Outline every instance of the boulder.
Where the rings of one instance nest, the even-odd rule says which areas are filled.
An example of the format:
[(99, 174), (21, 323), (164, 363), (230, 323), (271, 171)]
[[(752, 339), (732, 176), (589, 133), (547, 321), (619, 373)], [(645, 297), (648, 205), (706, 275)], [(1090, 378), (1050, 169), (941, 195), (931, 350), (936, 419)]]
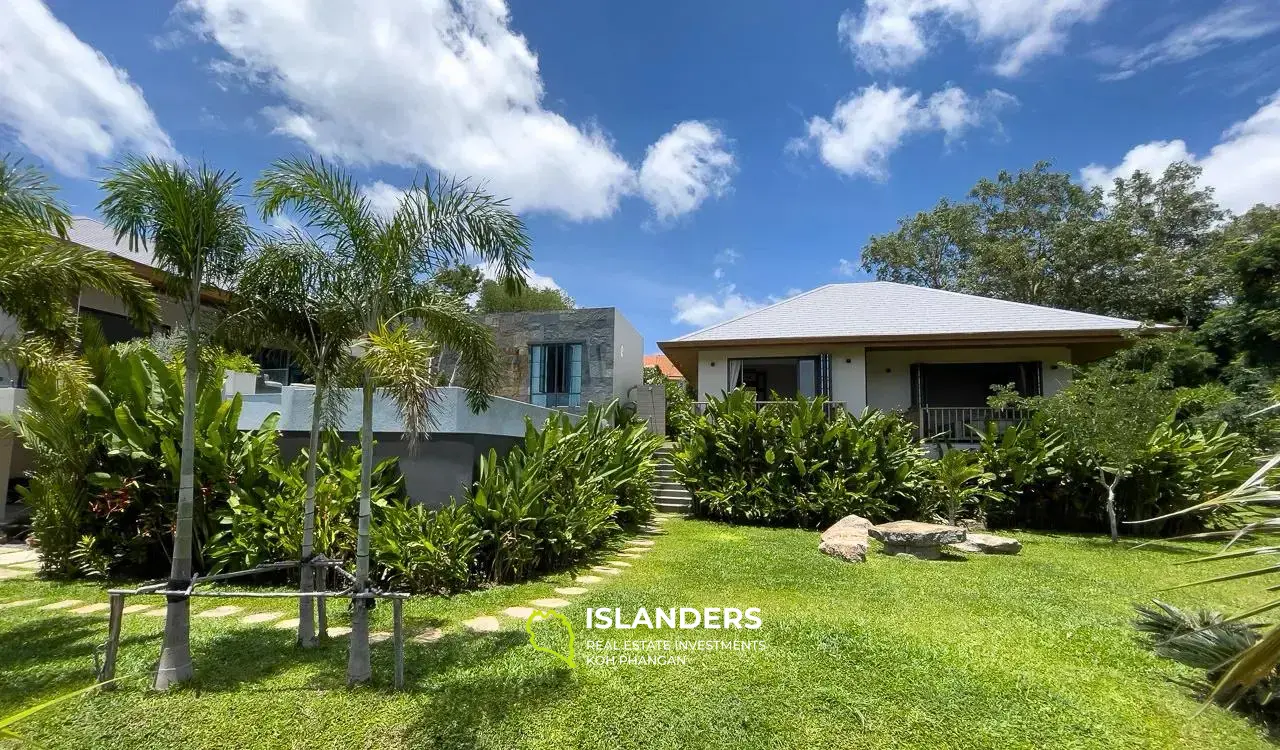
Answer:
[(870, 521), (857, 515), (848, 515), (823, 532), (819, 546), (820, 552), (851, 562), (864, 562), (868, 546), (868, 530), (871, 526)]
[(968, 533), (964, 541), (950, 545), (956, 550), (968, 553), (985, 554), (1002, 554), (1009, 555), (1018, 554), (1023, 546), (1014, 538), (978, 533)]
[(966, 531), (959, 527), (913, 521), (897, 521), (870, 527), (868, 534), (881, 541), (888, 547), (937, 547), (941, 545), (962, 542), (966, 539)]

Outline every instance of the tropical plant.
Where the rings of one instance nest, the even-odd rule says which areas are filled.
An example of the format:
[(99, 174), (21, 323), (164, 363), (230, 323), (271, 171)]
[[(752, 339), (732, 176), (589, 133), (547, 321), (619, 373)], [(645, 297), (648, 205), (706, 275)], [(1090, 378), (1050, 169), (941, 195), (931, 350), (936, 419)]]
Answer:
[[(184, 310), (187, 336), (182, 437), (179, 449), (180, 464), (170, 588), (186, 589), (192, 575), (196, 395), (199, 364), (201, 300), (205, 285), (232, 278), (250, 235), (244, 208), (234, 200), (239, 181), (233, 174), (209, 169), (204, 164), (194, 169), (153, 158), (129, 157), (111, 171), (101, 185), (106, 194), (99, 206), (105, 222), (120, 239), (128, 238), (131, 247), (145, 243)], [(173, 595), (168, 599), (164, 642), (154, 684), (161, 691), (194, 675), (189, 646), (190, 599)]]
[[(313, 504), (311, 544), (314, 552), (331, 560), (349, 562), (354, 559), (356, 543), (356, 519), (362, 461), (360, 447), (344, 444), (338, 431), (326, 430), (323, 434), (315, 461), (317, 480), (313, 487), (308, 484), (306, 473), (313, 460), (307, 447), (289, 464), (269, 464), (269, 491), (237, 490), (217, 514), (217, 522), (222, 530), (214, 535), (207, 546), (207, 555), (216, 570), (246, 568), (269, 562), (299, 558), (306, 538), (303, 508), (309, 502)], [(379, 511), (403, 499), (403, 485), (395, 457), (380, 461), (374, 470), (373, 507)]]
[[(82, 361), (74, 355), (81, 337), (76, 300), (81, 288), (94, 288), (119, 298), (136, 325), (146, 328), (157, 316), (158, 305), (149, 284), (113, 255), (65, 241), (72, 220), (66, 207), (56, 196), (56, 187), (38, 170), (6, 156), (0, 158), (0, 311), (14, 319), (17, 336), (0, 338), (0, 362), (9, 361), (32, 372), (56, 373), (62, 383), (60, 391), (75, 400), (88, 376)], [(0, 502), (0, 523), (3, 519), (3, 506)]]
[(730, 522), (822, 527), (852, 513), (879, 520), (902, 516), (926, 485), (928, 464), (912, 425), (898, 415), (869, 410), (857, 415), (835, 408), (821, 398), (757, 405), (754, 392), (738, 389), (719, 399), (711, 399), (704, 413), (693, 418), (672, 459), (676, 471), (693, 496), (695, 514)]
[[(1158, 655), (1205, 672), (1210, 686), (1220, 681), (1234, 663), (1262, 640), (1258, 632), (1263, 626), (1227, 617), (1218, 612), (1207, 610), (1185, 611), (1156, 599), (1151, 606), (1138, 606), (1134, 628), (1149, 635), (1153, 651)], [(1265, 674), (1249, 687), (1230, 694), (1231, 700), (1237, 707), (1256, 710), (1269, 705), (1280, 688), (1280, 676), (1273, 665), (1269, 673)]]
[[(349, 344), (362, 385), (362, 471), (354, 590), (358, 595), (368, 591), (373, 459), (373, 403), (376, 390), (381, 389), (395, 402), (411, 444), (427, 427), (435, 383), (433, 354), (443, 345), (458, 353), (469, 404), (474, 411), (485, 409), (500, 370), (492, 332), (475, 319), (463, 302), (430, 282), (435, 273), (473, 256), (494, 266), (501, 280), (519, 289), (529, 262), (529, 241), (521, 221), (503, 201), (465, 183), (443, 180), (410, 186), (390, 214), (379, 213), (357, 183), (341, 169), (318, 159), (287, 159), (275, 162), (254, 185), (264, 220), (289, 210), (341, 264), (348, 280), (343, 301), (359, 319), (362, 338)], [(368, 599), (354, 600), (347, 680), (352, 683), (367, 681), (371, 675), (368, 633)]]
[(478, 567), (477, 552), (482, 536), (469, 507), (464, 504), (450, 505), (433, 511), (421, 505), (395, 503), (381, 509), (372, 537), (373, 554), (379, 570), (378, 578), (386, 585), (428, 594), (449, 594), (464, 590), (471, 586)]
[(985, 521), (987, 502), (1001, 498), (1000, 494), (990, 486), (996, 475), (984, 470), (979, 456), (969, 451), (952, 450), (945, 453), (936, 461), (931, 464), (931, 485), (928, 492), (933, 507), (926, 509), (931, 513), (936, 514), (949, 525), (957, 525), (963, 513), (969, 511), (976, 520)]
[(350, 369), (349, 346), (361, 335), (363, 322), (356, 307), (350, 304), (349, 274), (339, 259), (297, 229), (285, 234), (267, 238), (248, 261), (238, 281), (229, 319), (240, 340), (286, 350), (313, 384), (308, 460), (305, 469), (306, 496), (301, 515), (302, 537), (298, 556), (301, 563), (298, 644), (306, 648), (317, 645), (313, 599), (306, 595), (315, 589), (320, 571), (313, 570), (317, 471), (322, 429), (340, 422), (346, 403), (346, 395), (339, 386), (346, 370)]
[(622, 528), (632, 527), (653, 513), (652, 484), (655, 468), (654, 454), (663, 439), (649, 432), (643, 423), (630, 421), (614, 426), (617, 403), (604, 407), (591, 404), (575, 425), (567, 415), (553, 413), (540, 431), (528, 422), (524, 440), (502, 458), (493, 451), (480, 459), (477, 479), (465, 500), (482, 534), (479, 551), (482, 574), (496, 582), (516, 581), (533, 573), (572, 564), (616, 535)]

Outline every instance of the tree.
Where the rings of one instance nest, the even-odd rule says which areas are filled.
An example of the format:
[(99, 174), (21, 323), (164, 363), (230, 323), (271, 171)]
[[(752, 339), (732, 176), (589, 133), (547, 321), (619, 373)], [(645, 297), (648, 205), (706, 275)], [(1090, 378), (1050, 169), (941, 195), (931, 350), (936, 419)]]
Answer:
[(1240, 358), (1245, 365), (1261, 367), (1274, 373), (1280, 366), (1280, 222), (1268, 228), (1251, 241), (1244, 235), (1231, 243), (1234, 256), (1232, 285), (1238, 290), (1233, 303), (1214, 312), (1198, 333), (1201, 339), (1224, 363)]
[(918, 213), (909, 219), (899, 219), (897, 232), (872, 237), (861, 255), (862, 267), (881, 280), (955, 291), (964, 290), (963, 278), (969, 268), (972, 250), (980, 234), (977, 209), (972, 203), (953, 204), (944, 197), (931, 211)]
[(1131, 472), (1157, 427), (1173, 419), (1177, 397), (1158, 374), (1122, 370), (1116, 367), (1097, 366), (1086, 372), (1077, 371), (1071, 383), (1053, 396), (1032, 398), (1028, 405), (1043, 414), (1050, 422), (1069, 434), (1073, 443), (1080, 447), (1082, 456), (1096, 474), (1101, 487), (1106, 491), (1106, 507), (1112, 541), (1118, 541), (1118, 522), (1115, 505), (1115, 486)]
[(297, 231), (267, 239), (245, 265), (236, 286), (229, 320), (239, 340), (286, 349), (314, 385), (309, 447), (306, 459), (305, 496), (302, 528), (298, 644), (304, 647), (317, 646), (313, 598), (305, 595), (314, 590), (324, 571), (316, 571), (311, 564), (315, 531), (317, 468), (322, 427), (339, 422), (345, 406), (345, 393), (338, 387), (343, 372), (349, 368), (349, 346), (363, 333), (358, 309), (349, 304), (348, 274), (340, 261), (305, 234)]
[(469, 303), (472, 297), (478, 295), (485, 279), (482, 271), (477, 267), (462, 263), (442, 269), (435, 274), (434, 281), (441, 289), (454, 296)]
[(482, 313), (567, 310), (575, 307), (574, 300), (559, 288), (538, 289), (526, 286), (519, 289), (513, 290), (496, 280), (485, 279), (480, 288), (480, 297), (476, 307), (477, 311)]
[[(521, 220), (502, 201), (464, 183), (443, 180), (410, 186), (390, 217), (377, 212), (352, 178), (323, 159), (277, 160), (256, 183), (254, 190), (265, 218), (290, 209), (342, 263), (349, 278), (344, 301), (359, 317), (362, 335), (350, 348), (362, 384), (361, 483), (354, 592), (362, 595), (369, 589), (369, 549), (373, 460), (373, 403), (376, 390), (382, 389), (397, 406), (410, 444), (427, 428), (435, 380), (432, 365), (437, 347), (443, 345), (459, 353), (469, 405), (476, 412), (484, 409), (501, 370), (492, 332), (475, 319), (462, 302), (429, 281), (436, 273), (473, 255), (494, 265), (501, 279), (515, 289), (522, 283), (530, 258), (528, 238)], [(368, 599), (353, 598), (348, 674), (349, 683), (367, 682), (371, 675), (368, 633)]]
[[(112, 169), (100, 185), (106, 194), (98, 208), (119, 239), (128, 238), (131, 247), (145, 243), (182, 306), (185, 318), (186, 340), (183, 421), (174, 545), (169, 590), (188, 589), (192, 575), (192, 560), (194, 501), (194, 436), (201, 321), (201, 295), (206, 285), (232, 278), (250, 237), (244, 208), (234, 200), (239, 180), (234, 174), (212, 170), (203, 164), (194, 169), (153, 158), (130, 157)], [(164, 639), (154, 687), (161, 691), (194, 675), (189, 646), (190, 602), (186, 596), (173, 595), (168, 598)]]
[(132, 272), (126, 264), (110, 254), (64, 241), (71, 221), (65, 205), (56, 198), (56, 189), (39, 170), (21, 165), (21, 161), (0, 157), (0, 310), (15, 320), (19, 336), (0, 340), (0, 360), (11, 360), (24, 367), (72, 376), (63, 383), (72, 388), (88, 379), (82, 363), (74, 355), (81, 334), (75, 301), (81, 288), (94, 288), (119, 298), (135, 323), (144, 328), (156, 319), (159, 307), (149, 284)]

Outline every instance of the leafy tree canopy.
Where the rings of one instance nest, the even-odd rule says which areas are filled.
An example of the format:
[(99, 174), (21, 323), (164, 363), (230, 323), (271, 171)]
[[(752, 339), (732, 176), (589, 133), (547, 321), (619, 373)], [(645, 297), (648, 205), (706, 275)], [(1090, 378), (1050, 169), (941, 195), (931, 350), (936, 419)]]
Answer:
[(574, 309), (575, 301), (559, 288), (541, 289), (527, 287), (514, 293), (504, 285), (494, 280), (487, 279), (482, 282), (479, 292), (479, 298), (476, 308), (479, 313), (527, 311), (546, 311)]

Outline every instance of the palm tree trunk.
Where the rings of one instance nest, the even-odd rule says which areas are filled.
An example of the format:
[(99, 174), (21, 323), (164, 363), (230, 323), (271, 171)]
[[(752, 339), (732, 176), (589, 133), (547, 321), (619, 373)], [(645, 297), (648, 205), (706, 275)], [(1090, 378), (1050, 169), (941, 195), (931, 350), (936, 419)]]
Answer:
[[(306, 594), (315, 590), (315, 568), (311, 565), (314, 541), (317, 470), (322, 410), (322, 378), (317, 374), (313, 396), (312, 420), (310, 430), (309, 453), (306, 474), (306, 488), (301, 549), (300, 592)], [(304, 596), (299, 599), (299, 618), (298, 645), (305, 648), (318, 646), (314, 621), (314, 599)]]
[[(363, 382), (361, 442), (361, 481), (354, 591), (362, 594), (367, 588), (369, 569), (370, 524), (373, 457), (372, 417), (374, 392), (372, 376), (366, 371)], [(368, 621), (369, 599), (353, 599), (351, 629), (349, 645), (348, 684), (368, 681), (371, 677)]]
[[(186, 312), (187, 334), (185, 359), (184, 408), (180, 454), (179, 489), (171, 571), (168, 585), (169, 591), (183, 591), (189, 587), (193, 571), (192, 564), (194, 501), (194, 425), (199, 369), (199, 294), (201, 286), (201, 275), (198, 267), (191, 280), (190, 294)], [(163, 644), (154, 686), (158, 690), (165, 690), (171, 685), (190, 680), (194, 674), (189, 645), (190, 617), (190, 599), (185, 596), (171, 594), (168, 598)]]

